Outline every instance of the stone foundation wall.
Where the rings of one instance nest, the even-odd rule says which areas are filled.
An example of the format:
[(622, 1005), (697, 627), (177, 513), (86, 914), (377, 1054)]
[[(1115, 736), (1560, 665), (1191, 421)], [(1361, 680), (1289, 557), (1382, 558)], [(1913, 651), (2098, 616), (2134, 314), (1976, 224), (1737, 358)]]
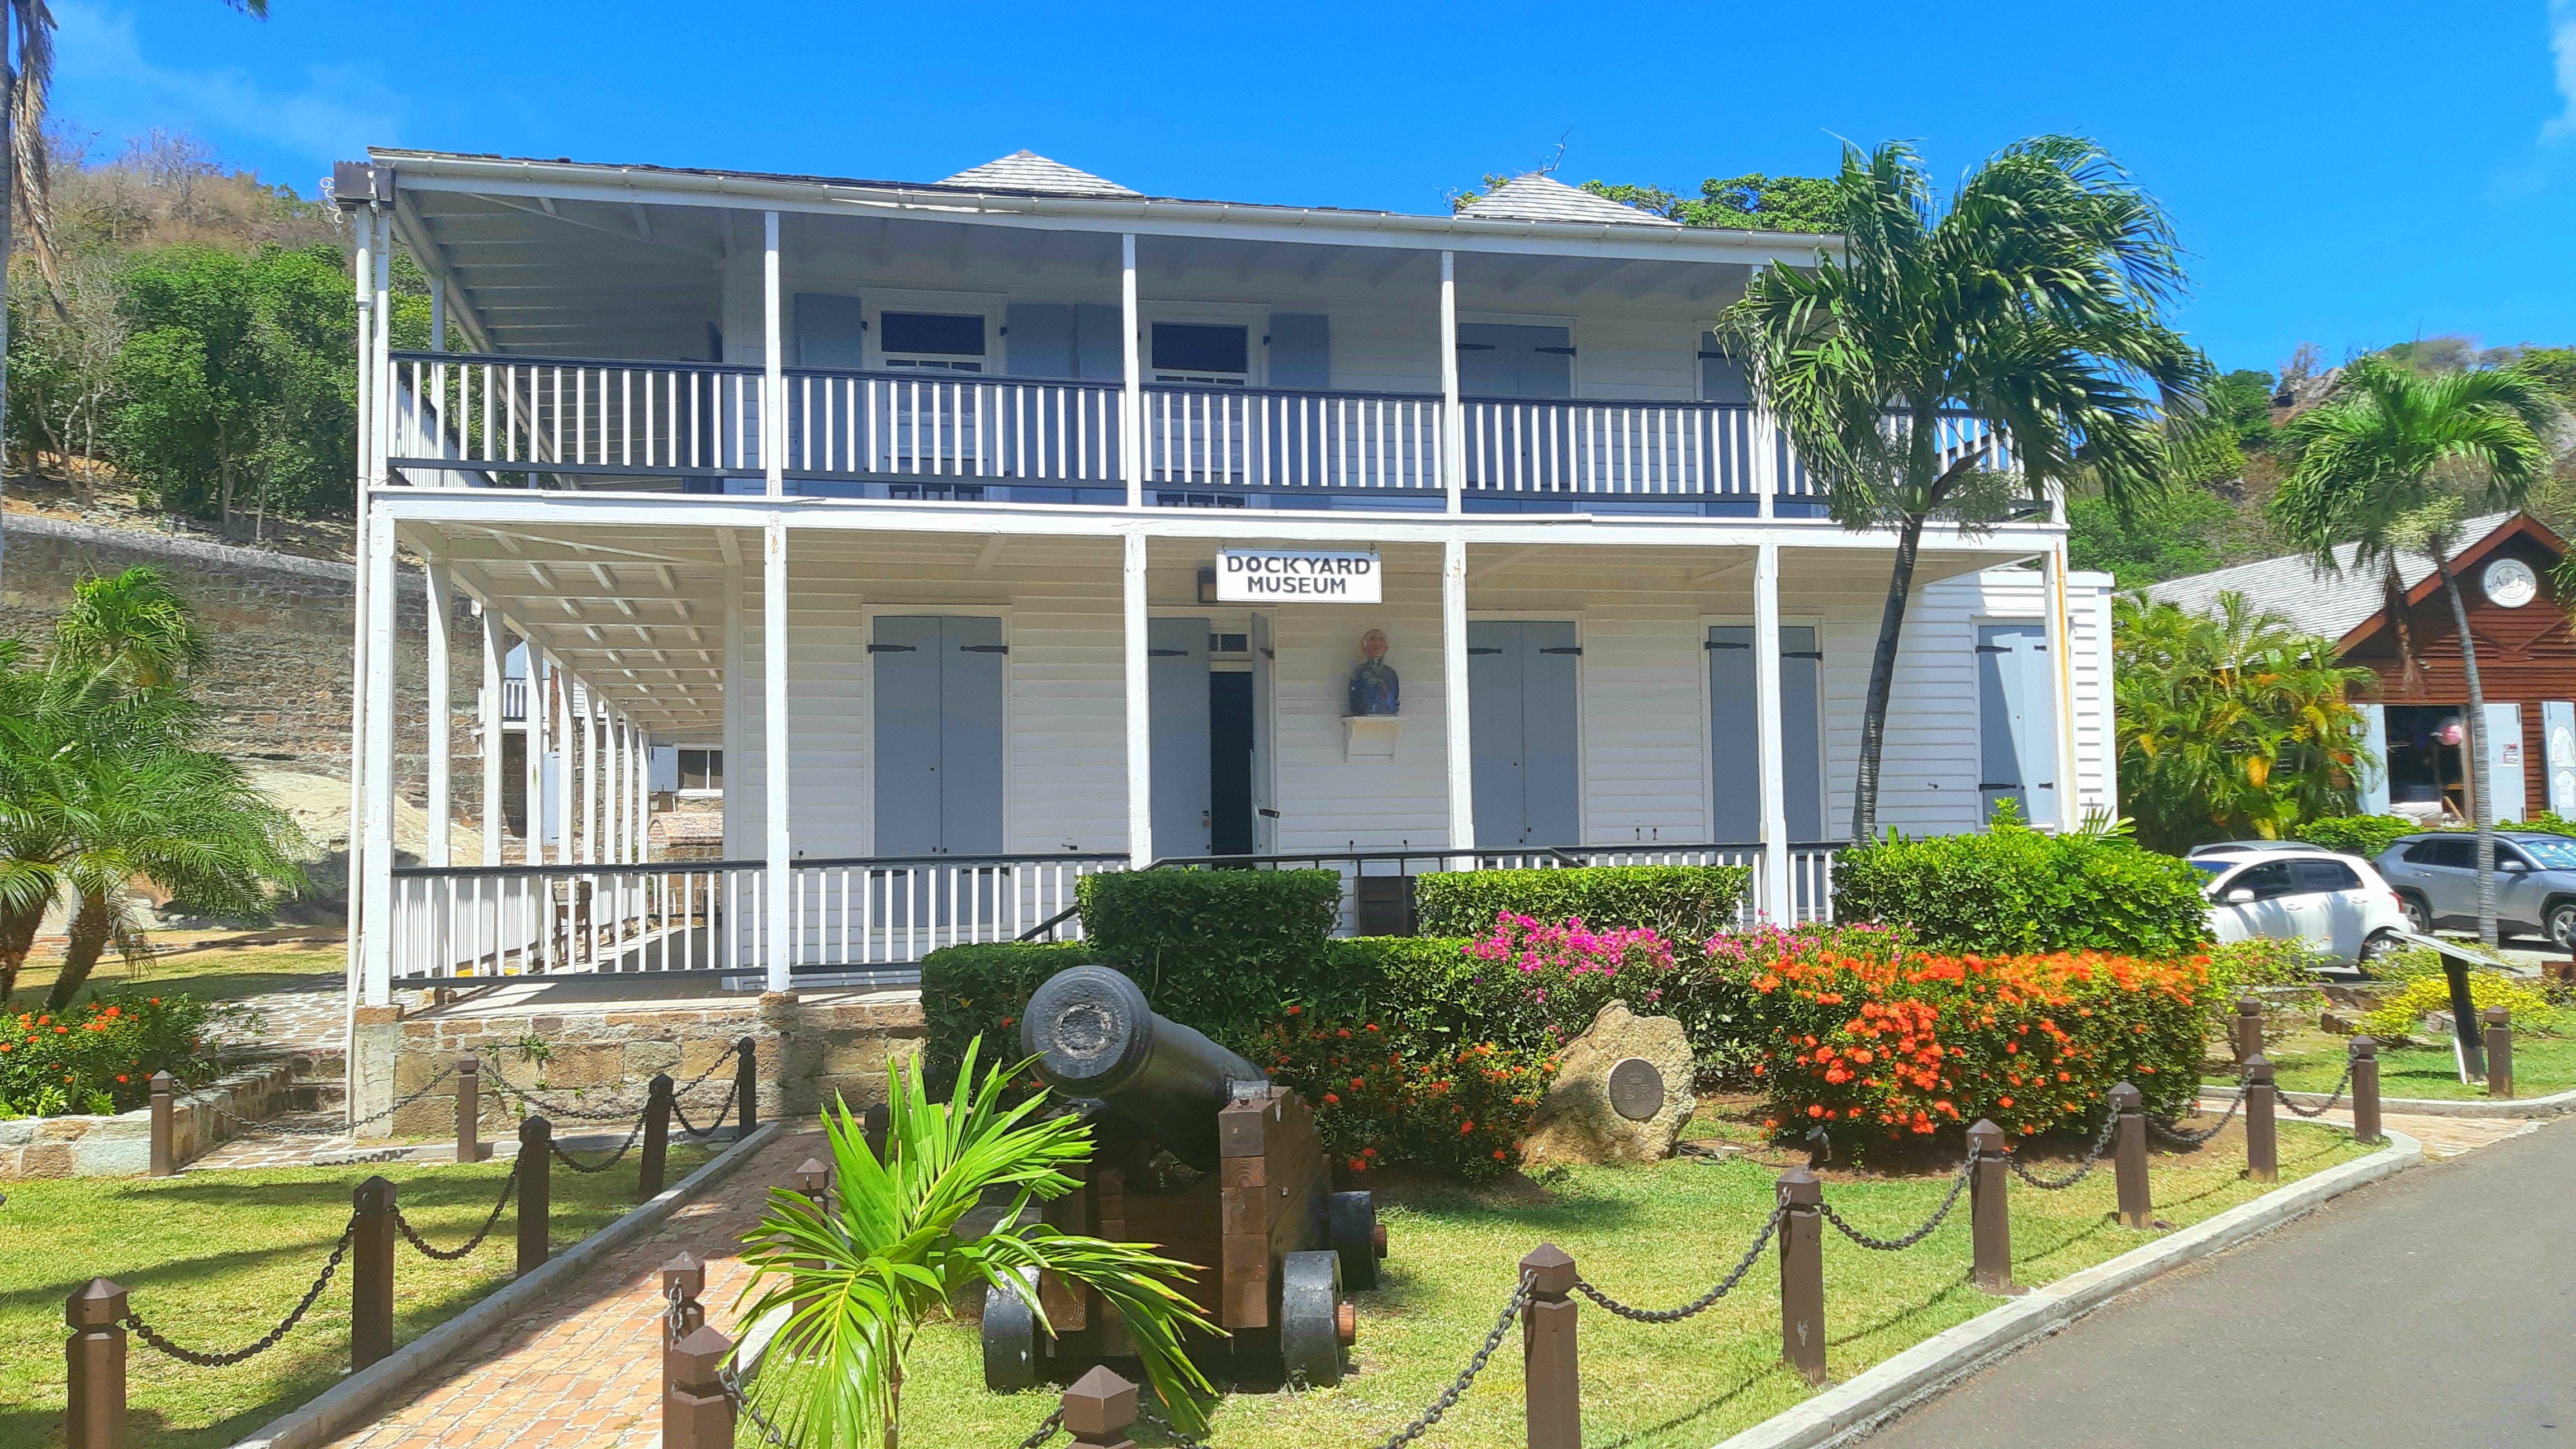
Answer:
[[(428, 1087), (428, 1094), (360, 1131), (370, 1137), (444, 1137), (456, 1130), (456, 1077), (438, 1078), (470, 1052), (481, 1059), (481, 1111), (487, 1141), (508, 1135), (523, 1114), (508, 1086), (587, 1112), (612, 1115), (597, 1123), (567, 1115), (553, 1122), (558, 1136), (578, 1130), (622, 1129), (644, 1105), (651, 1076), (668, 1072), (682, 1085), (715, 1067), (715, 1074), (681, 1098), (681, 1110), (700, 1127), (711, 1126), (736, 1068), (722, 1059), (734, 1042), (747, 1036), (755, 1040), (761, 1119), (811, 1117), (838, 1093), (854, 1107), (886, 1101), (889, 1062), (917, 1055), (926, 1031), (916, 992), (771, 994), (752, 999), (674, 1003), (601, 1003), (556, 1010), (478, 1012), (473, 1002), (426, 1008), (361, 1008), (350, 1081), (362, 1117)], [(530, 1037), (545, 1043), (542, 1061), (522, 1050)]]
[[(0, 1120), (0, 1177), (40, 1178), (141, 1175), (150, 1169), (150, 1111), (149, 1106), (119, 1114)], [(172, 1103), (173, 1160), (183, 1166), (216, 1144), (242, 1134), (216, 1108), (236, 1119), (257, 1122), (289, 1110), (293, 1067), (280, 1061), (226, 1075), (203, 1090), (176, 1095)]]

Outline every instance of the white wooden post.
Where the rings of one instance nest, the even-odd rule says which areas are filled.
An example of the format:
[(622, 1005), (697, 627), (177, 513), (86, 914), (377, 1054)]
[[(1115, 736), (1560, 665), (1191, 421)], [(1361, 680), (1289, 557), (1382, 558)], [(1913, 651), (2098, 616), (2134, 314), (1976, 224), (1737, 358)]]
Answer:
[(1123, 537), (1123, 648), (1129, 851), (1132, 867), (1142, 869), (1154, 860), (1152, 834), (1150, 680), (1147, 584), (1148, 539), (1140, 532), (1130, 532)]
[(766, 984), (769, 991), (789, 990), (794, 956), (802, 933), (790, 913), (793, 864), (790, 829), (790, 738), (789, 731), (787, 537), (782, 515), (772, 514), (764, 527), (764, 617), (763, 680), (765, 689), (764, 752), (767, 899)]
[(363, 762), (367, 784), (363, 822), (363, 847), (355, 858), (363, 864), (363, 883), (358, 885), (358, 931), (364, 955), (364, 1005), (389, 1005), (392, 949), (391, 873), (393, 854), (393, 692), (395, 617), (395, 528), (390, 520), (379, 516), (371, 521), (364, 567), (369, 586), (365, 629), (368, 637), (367, 669), (362, 686), (367, 719)]
[(1778, 543), (1767, 536), (1758, 544), (1754, 585), (1758, 796), (1764, 852), (1760, 905), (1774, 925), (1794, 925), (1794, 896), (1791, 888), (1785, 800), (1779, 588), (1780, 552)]
[(765, 351), (762, 402), (761, 452), (768, 496), (783, 496), (786, 429), (783, 373), (781, 299), (780, 219), (778, 211), (764, 212), (764, 329)]
[(612, 706), (607, 711), (605, 721), (609, 764), (603, 778), (603, 807), (605, 838), (604, 860), (612, 864), (626, 864), (627, 769), (628, 763), (624, 715)]
[[(737, 531), (720, 527), (715, 533), (723, 561), (724, 613), (723, 620), (724, 662), (721, 740), (729, 767), (738, 772), (752, 756), (749, 738), (748, 650), (744, 602), (747, 581)], [(749, 797), (744, 789), (729, 788), (724, 798), (726, 838), (723, 855), (728, 859), (745, 859), (755, 853), (755, 844), (747, 836)], [(738, 942), (745, 939), (737, 928), (730, 939)]]
[(600, 864), (599, 844), (601, 829), (602, 742), (600, 727), (601, 703), (595, 692), (586, 691), (581, 703), (579, 717), (579, 736), (583, 766), (581, 778), (582, 822), (579, 860), (584, 864)]
[[(390, 254), (393, 246), (391, 213), (385, 211), (378, 216), (374, 267), (375, 313), (372, 324), (375, 395), (370, 472), (371, 483), (381, 487), (390, 481), (387, 467), (394, 416), (395, 387), (390, 360), (390, 319), (391, 305)], [(385, 576), (389, 587), (392, 575)]]
[(482, 670), (481, 719), (482, 808), (483, 838), (480, 864), (493, 867), (503, 863), (503, 836), (506, 824), (503, 797), (503, 775), (505, 770), (503, 702), (503, 651), (499, 611), (487, 601), (481, 611)]
[(450, 866), (450, 823), (452, 815), (452, 790), (449, 608), (453, 599), (448, 568), (433, 561), (425, 565), (425, 628), (427, 653), (426, 758), (428, 813), (426, 824), (426, 860), (431, 867)]
[(356, 308), (356, 418), (354, 578), (353, 589), (348, 859), (345, 874), (348, 999), (353, 1006), (363, 993), (365, 974), (358, 910), (363, 893), (366, 736), (365, 699), (369, 665), (369, 489), (372, 476), (374, 263), (377, 230), (372, 216), (360, 215), (351, 223), (355, 245), (352, 282)]
[(566, 670), (561, 660), (549, 658), (549, 670), (554, 684), (550, 725), (556, 737), (557, 769), (555, 787), (556, 823), (555, 860), (566, 867), (575, 863), (575, 831), (576, 823), (574, 786), (577, 757), (573, 728), (573, 704), (577, 685), (575, 677)]
[[(1140, 317), (1135, 234), (1121, 234), (1122, 364), (1123, 388), (1120, 403), (1120, 459), (1130, 507), (1142, 507), (1144, 499), (1143, 460), (1144, 454)], [(1146, 862), (1140, 855), (1136, 862), (1141, 867)], [(1131, 546), (1141, 547), (1141, 542), (1131, 541)]]
[(1457, 851), (1471, 851), (1475, 845), (1467, 615), (1467, 547), (1463, 539), (1452, 538), (1444, 542), (1442, 577), (1442, 650), (1449, 847)]
[(550, 708), (549, 684), (543, 657), (533, 637), (522, 638), (523, 665), (523, 864), (534, 866), (545, 864), (545, 799), (543, 791), (543, 765), (547, 742), (546, 717)]
[(2043, 555), (2048, 649), (2051, 663), (2055, 773), (2059, 817), (2055, 827), (2062, 831), (2078, 825), (2088, 804), (2099, 803), (2108, 809), (2110, 801), (2095, 802), (2079, 797), (2073, 692), (2073, 660), (2067, 579), (2068, 567), (2065, 539), (2061, 534)]
[(1757, 399), (1749, 420), (1750, 451), (1752, 455), (1748, 472), (1752, 486), (1757, 490), (1757, 517), (1765, 521), (1775, 518), (1777, 512), (1776, 497), (1781, 483), (1780, 450), (1775, 417), (1761, 406)]
[[(1441, 280), (1439, 306), (1440, 370), (1442, 397), (1440, 456), (1448, 513), (1463, 514), (1464, 468), (1464, 427), (1457, 360), (1457, 320), (1454, 251), (1441, 252)], [(1452, 793), (1452, 845), (1473, 843), (1456, 837), (1457, 806), (1454, 781)]]

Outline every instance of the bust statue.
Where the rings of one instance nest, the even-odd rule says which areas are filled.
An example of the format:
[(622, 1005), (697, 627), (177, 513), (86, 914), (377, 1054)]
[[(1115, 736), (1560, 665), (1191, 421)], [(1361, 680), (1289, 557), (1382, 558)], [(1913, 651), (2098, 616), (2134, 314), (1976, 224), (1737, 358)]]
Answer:
[(1347, 713), (1352, 716), (1394, 716), (1400, 714), (1400, 681), (1396, 671), (1384, 662), (1388, 642), (1383, 630), (1371, 629), (1361, 638), (1363, 661), (1353, 671), (1349, 684)]

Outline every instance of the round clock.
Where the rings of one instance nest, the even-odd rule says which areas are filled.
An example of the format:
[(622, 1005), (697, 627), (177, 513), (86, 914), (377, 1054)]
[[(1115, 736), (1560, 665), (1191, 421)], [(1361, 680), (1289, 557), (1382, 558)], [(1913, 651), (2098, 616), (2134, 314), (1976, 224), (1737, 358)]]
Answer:
[(2532, 602), (2537, 596), (2538, 582), (2535, 574), (2529, 565), (2518, 559), (2498, 559), (2486, 567), (2482, 576), (2483, 591), (2490, 601), (2502, 608), (2520, 608)]

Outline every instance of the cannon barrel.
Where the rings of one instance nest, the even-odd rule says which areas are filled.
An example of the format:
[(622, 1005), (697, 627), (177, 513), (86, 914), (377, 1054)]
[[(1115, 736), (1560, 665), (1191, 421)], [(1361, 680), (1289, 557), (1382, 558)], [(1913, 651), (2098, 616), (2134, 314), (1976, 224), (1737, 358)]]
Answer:
[(1217, 1114), (1237, 1095), (1237, 1083), (1267, 1083), (1265, 1071), (1195, 1030), (1155, 1014), (1135, 982), (1112, 968), (1087, 964), (1060, 972), (1041, 985), (1027, 1004), (1021, 1030), (1022, 1051), (1037, 1057), (1036, 1073), (1051, 1089), (1073, 1098), (1099, 1100), (1128, 1126), (1204, 1172), (1218, 1166)]

